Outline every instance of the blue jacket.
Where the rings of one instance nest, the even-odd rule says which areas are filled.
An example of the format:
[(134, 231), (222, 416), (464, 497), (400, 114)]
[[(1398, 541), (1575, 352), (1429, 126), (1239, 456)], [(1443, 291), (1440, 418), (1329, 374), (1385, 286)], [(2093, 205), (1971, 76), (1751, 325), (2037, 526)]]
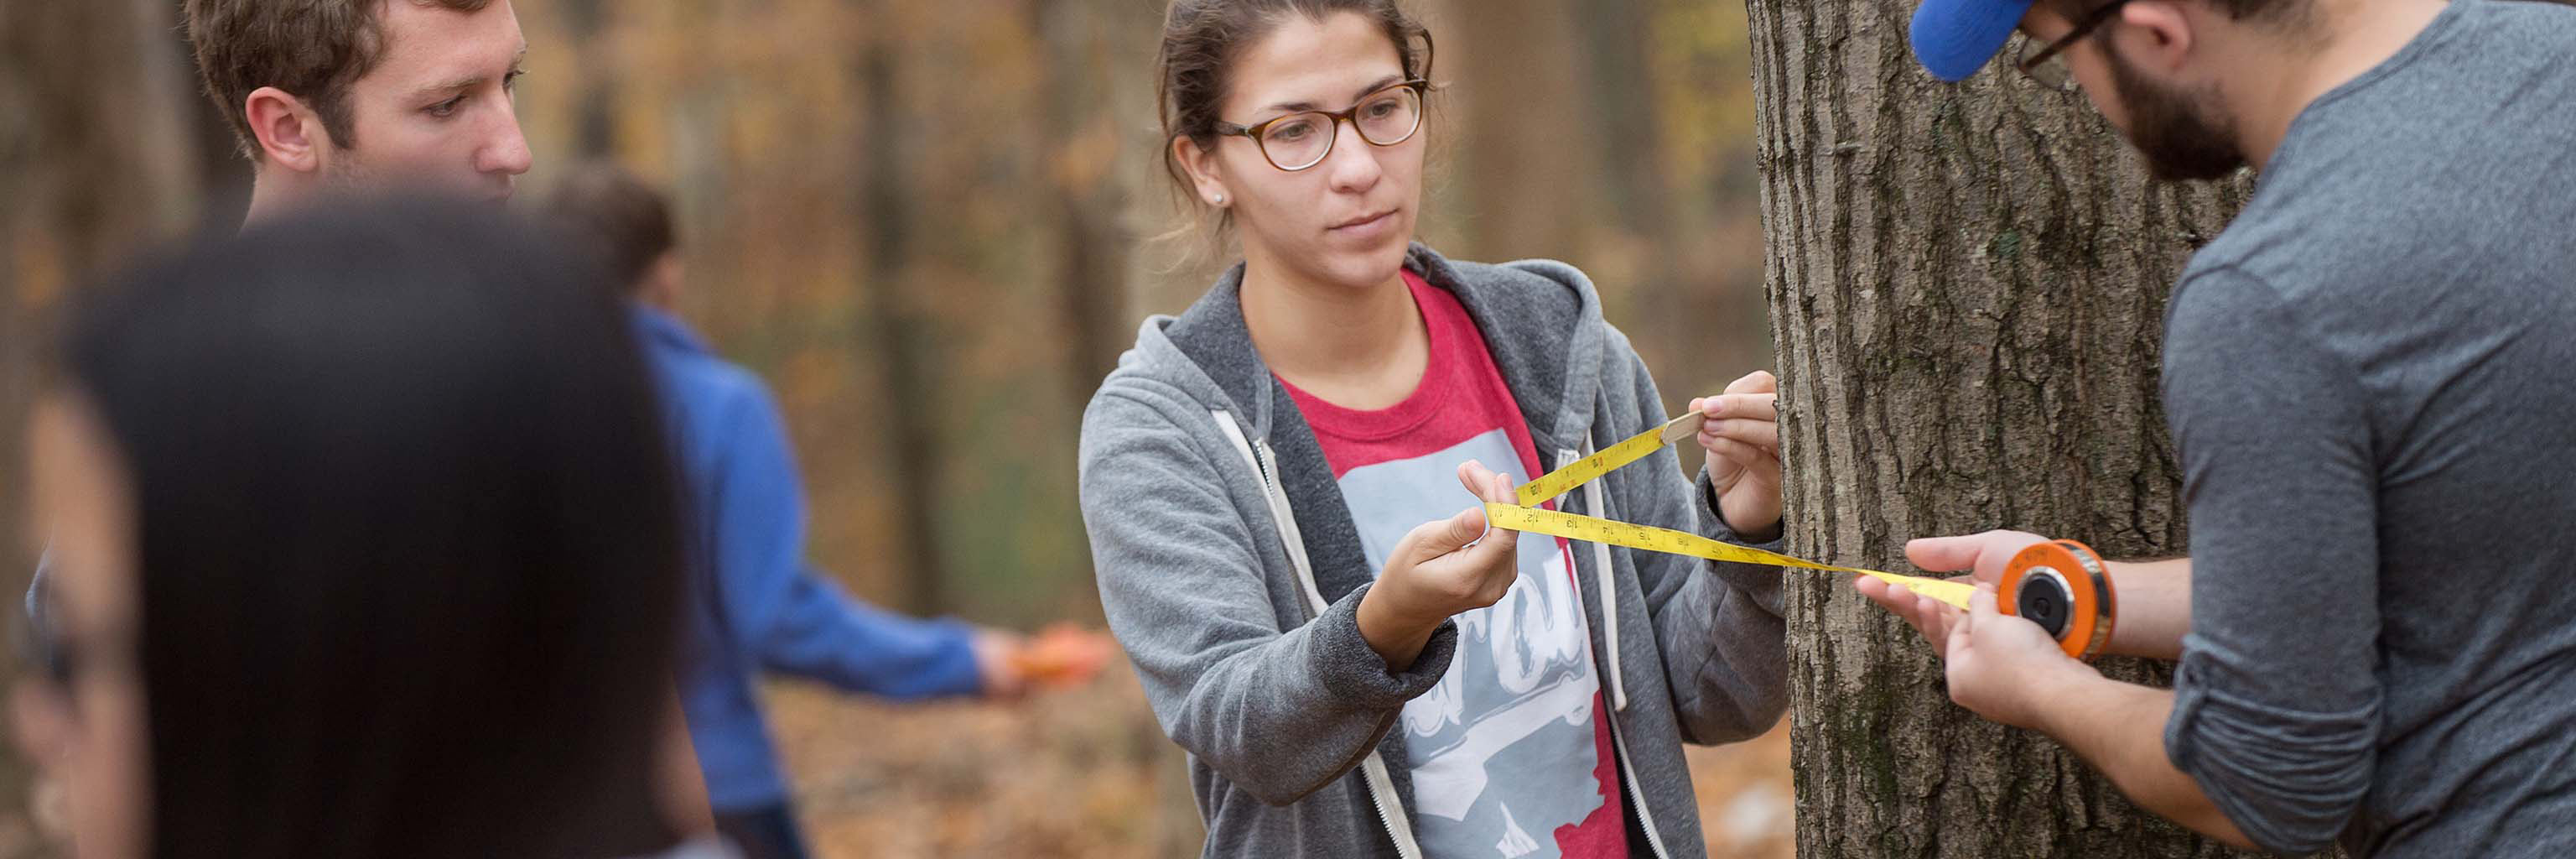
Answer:
[(767, 388), (751, 373), (717, 358), (675, 318), (641, 306), (634, 311), (640, 341), (666, 398), (666, 416), (693, 513), (691, 590), (688, 608), (691, 642), (682, 683), (683, 707), (713, 807), (719, 812), (752, 810), (783, 802), (788, 795), (753, 683), (762, 670), (820, 681), (840, 689), (902, 699), (975, 693), (980, 683), (967, 626), (952, 620), (923, 621), (894, 615), (854, 599), (804, 565), (804, 511), (801, 487), (779, 413)]

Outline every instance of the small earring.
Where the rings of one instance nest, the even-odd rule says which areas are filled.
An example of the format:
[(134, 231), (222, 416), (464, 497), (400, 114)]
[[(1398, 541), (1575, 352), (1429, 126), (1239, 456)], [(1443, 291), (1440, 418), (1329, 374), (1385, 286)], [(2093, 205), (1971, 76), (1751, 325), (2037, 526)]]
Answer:
[(1226, 196), (1222, 194), (1218, 194), (1213, 196), (1211, 201), (1213, 205), (1223, 206), (1226, 201)]

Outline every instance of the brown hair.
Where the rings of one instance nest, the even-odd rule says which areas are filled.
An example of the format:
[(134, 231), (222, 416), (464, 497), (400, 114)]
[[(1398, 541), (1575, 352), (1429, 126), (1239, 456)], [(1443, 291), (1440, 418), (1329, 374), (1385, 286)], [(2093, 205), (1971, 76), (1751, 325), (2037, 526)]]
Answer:
[(260, 88), (272, 86), (305, 100), (315, 110), (333, 141), (344, 148), (357, 145), (347, 99), (349, 86), (374, 68), (381, 56), (383, 36), (379, 11), (391, 2), (407, 2), (472, 14), (485, 8), (490, 0), (186, 0), (185, 24), (205, 93), (233, 127), (241, 153), (255, 161), (263, 156), (244, 109), (248, 95)]
[(557, 184), (543, 206), (542, 219), (579, 250), (593, 254), (615, 279), (612, 285), (619, 297), (631, 297), (641, 284), (642, 277), (653, 264), (676, 246), (675, 233), (665, 197), (626, 169), (612, 164), (600, 162), (576, 166)]
[[(1162, 131), (1163, 162), (1174, 183), (1175, 200), (1187, 220), (1167, 237), (1179, 237), (1200, 228), (1205, 211), (1173, 149), (1173, 141), (1186, 137), (1206, 150), (1217, 144), (1218, 114), (1232, 84), (1228, 72), (1243, 50), (1293, 14), (1316, 22), (1341, 11), (1359, 14), (1375, 22), (1395, 46), (1406, 78), (1429, 78), (1435, 48), (1429, 30), (1394, 0), (1173, 0), (1168, 8), (1157, 64), (1157, 102)], [(1233, 226), (1230, 209), (1217, 215), (1214, 237), (1220, 239)]]

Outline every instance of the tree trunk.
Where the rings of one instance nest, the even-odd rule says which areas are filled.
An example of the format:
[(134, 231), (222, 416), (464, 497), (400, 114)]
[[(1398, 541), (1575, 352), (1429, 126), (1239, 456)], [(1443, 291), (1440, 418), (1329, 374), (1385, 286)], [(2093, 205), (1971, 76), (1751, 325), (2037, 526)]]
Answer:
[(1589, 137), (1599, 148), (1595, 157), (1602, 170), (1610, 219), (1629, 234), (1661, 243), (1663, 230), (1672, 222), (1668, 190), (1664, 180), (1662, 139), (1657, 110), (1662, 104), (1650, 66), (1654, 49), (1650, 34), (1659, 4), (1648, 0), (1580, 5), (1571, 15), (1580, 30), (1572, 44), (1579, 47), (1585, 91), (1570, 101), (1581, 109), (1565, 121), (1582, 121), (1591, 126)]
[(1073, 403), (1082, 404), (1112, 368), (1132, 333), (1124, 306), (1126, 254), (1133, 240), (1119, 216), (1128, 203), (1113, 171), (1120, 148), (1129, 141), (1120, 132), (1110, 83), (1114, 70), (1102, 38), (1104, 12), (1081, 0), (1038, 0), (1030, 5), (1032, 29), (1047, 49), (1046, 120), (1050, 128), (1062, 130), (1054, 145), (1040, 151), (1054, 203), (1060, 302), (1067, 331), (1066, 389)]
[[(166, 41), (176, 5), (140, 0), (0, 4), (0, 137), (0, 533), (17, 534), (26, 511), (24, 433), (28, 407), (37, 393), (36, 357), (49, 342), (56, 309), (71, 289), (120, 266), (137, 247), (173, 236), (186, 225), (197, 187), (183, 119), (189, 96)], [(26, 816), (28, 767), (15, 743), (0, 747), (0, 856), (26, 855), (37, 850)], [(0, 592), (12, 612), (27, 583), (23, 561), (0, 573)], [(11, 561), (22, 561), (15, 539), (0, 539)], [(15, 667), (0, 668), (0, 686), (15, 681)]]
[[(2246, 185), (2157, 185), (2082, 99), (2043, 91), (1998, 65), (1963, 86), (1940, 85), (1917, 67), (1906, 45), (1913, 0), (1749, 0), (1766, 241), (1766, 281), (1780, 361), (1790, 549), (1806, 558), (1901, 571), (1904, 539), (2009, 527), (2088, 542), (2113, 558), (2176, 555), (2186, 547), (2180, 477), (2157, 398), (2162, 306), (2188, 252), (2215, 234), (2242, 201)], [(2130, 804), (2106, 781), (2046, 737), (1984, 722), (1946, 700), (1938, 660), (1911, 629), (1866, 602), (1838, 577), (1800, 577), (1789, 596), (1798, 844), (1809, 857), (2200, 857), (2227, 853)], [(2163, 666), (2112, 659), (2104, 672), (2124, 680), (2170, 682)]]
[[(184, 123), (191, 94), (170, 67), (176, 60), (164, 42), (174, 8), (146, 0), (114, 2), (0, 4), (0, 118), (0, 210), (0, 527), (15, 534), (23, 511), (23, 421), (35, 389), (34, 358), (48, 342), (53, 312), (71, 288), (112, 271), (139, 247), (174, 236), (186, 226), (198, 186)], [(24, 581), (0, 575), (0, 590)]]
[(917, 309), (910, 284), (911, 226), (920, 216), (912, 181), (908, 106), (903, 103), (897, 75), (899, 42), (894, 34), (877, 34), (866, 39), (858, 69), (860, 88), (867, 106), (862, 155), (866, 179), (860, 185), (863, 238), (867, 259), (863, 326), (878, 349), (885, 396), (877, 406), (893, 445), (885, 460), (904, 540), (898, 579), (904, 583), (906, 608), (918, 613), (933, 613), (947, 607), (937, 526), (941, 467), (938, 425), (937, 381), (930, 375), (931, 319)]
[[(1715, 294), (1684, 281), (1684, 259), (1668, 250), (1679, 246), (1684, 227), (1674, 207), (1659, 111), (1664, 104), (1652, 71), (1652, 29), (1661, 4), (1649, 0), (1614, 3), (1578, 3), (1572, 15), (1579, 28), (1576, 53), (1583, 58), (1583, 95), (1574, 99), (1593, 145), (1592, 167), (1599, 172), (1600, 202), (1606, 209), (1586, 260), (1596, 278), (1627, 283), (1601, 283), (1606, 310), (1645, 353), (1650, 366), (1679, 367), (1681, 355), (1706, 356)], [(1663, 380), (1668, 400), (1718, 392), (1696, 389), (1707, 380), (1681, 374)], [(1751, 366), (1696, 366), (1691, 373), (1743, 373)]]
[(573, 46), (578, 90), (573, 127), (573, 152), (581, 159), (604, 159), (612, 157), (616, 149), (613, 93), (610, 82), (617, 69), (609, 48), (609, 9), (605, 0), (566, 0), (561, 5), (561, 22)]
[[(1433, 171), (1425, 194), (1436, 202), (1454, 188), (1464, 203), (1456, 225), (1433, 224), (1427, 229), (1436, 247), (1454, 233), (1465, 241), (1446, 250), (1466, 258), (1513, 259), (1531, 257), (1578, 258), (1586, 231), (1584, 202), (1597, 196), (1586, 191), (1586, 132), (1580, 126), (1590, 121), (1590, 111), (1561, 112), (1536, 106), (1578, 106), (1585, 98), (1573, 14), (1563, 0), (1459, 0), (1448, 4), (1444, 20), (1456, 22), (1457, 37), (1437, 42), (1431, 81), (1454, 92), (1434, 96), (1430, 117), (1437, 123), (1444, 105), (1454, 105), (1464, 114), (1462, 123), (1432, 125), (1429, 155)], [(1462, 168), (1455, 181), (1441, 181), (1439, 168), (1453, 156)], [(1437, 135), (1452, 128), (1458, 129), (1446, 142)]]

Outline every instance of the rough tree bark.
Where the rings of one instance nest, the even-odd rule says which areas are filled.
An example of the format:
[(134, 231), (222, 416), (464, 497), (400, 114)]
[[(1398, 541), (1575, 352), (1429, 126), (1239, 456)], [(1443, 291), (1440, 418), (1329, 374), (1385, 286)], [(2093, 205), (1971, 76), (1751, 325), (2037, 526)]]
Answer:
[[(2134, 156), (2080, 98), (2041, 91), (2008, 70), (1991, 69), (1963, 86), (1939, 85), (1913, 63), (1905, 39), (1914, 0), (1748, 0), (1757, 100), (1768, 292), (1780, 361), (1791, 550), (1835, 562), (1902, 571), (1904, 539), (2009, 526), (2088, 542), (2114, 558), (2180, 554), (2186, 542), (2178, 471), (2157, 398), (2163, 302), (2189, 251), (2215, 234), (2242, 201), (2246, 186), (2151, 184)], [(2133, 806), (2072, 755), (2042, 736), (1985, 723), (1946, 701), (1938, 662), (1913, 631), (1860, 598), (1838, 578), (1801, 577), (1790, 598), (1798, 841), (1802, 855), (1940, 857), (2200, 857), (2227, 853)], [(2113, 659), (2105, 672), (2125, 679), (2168, 682), (2165, 667)]]

